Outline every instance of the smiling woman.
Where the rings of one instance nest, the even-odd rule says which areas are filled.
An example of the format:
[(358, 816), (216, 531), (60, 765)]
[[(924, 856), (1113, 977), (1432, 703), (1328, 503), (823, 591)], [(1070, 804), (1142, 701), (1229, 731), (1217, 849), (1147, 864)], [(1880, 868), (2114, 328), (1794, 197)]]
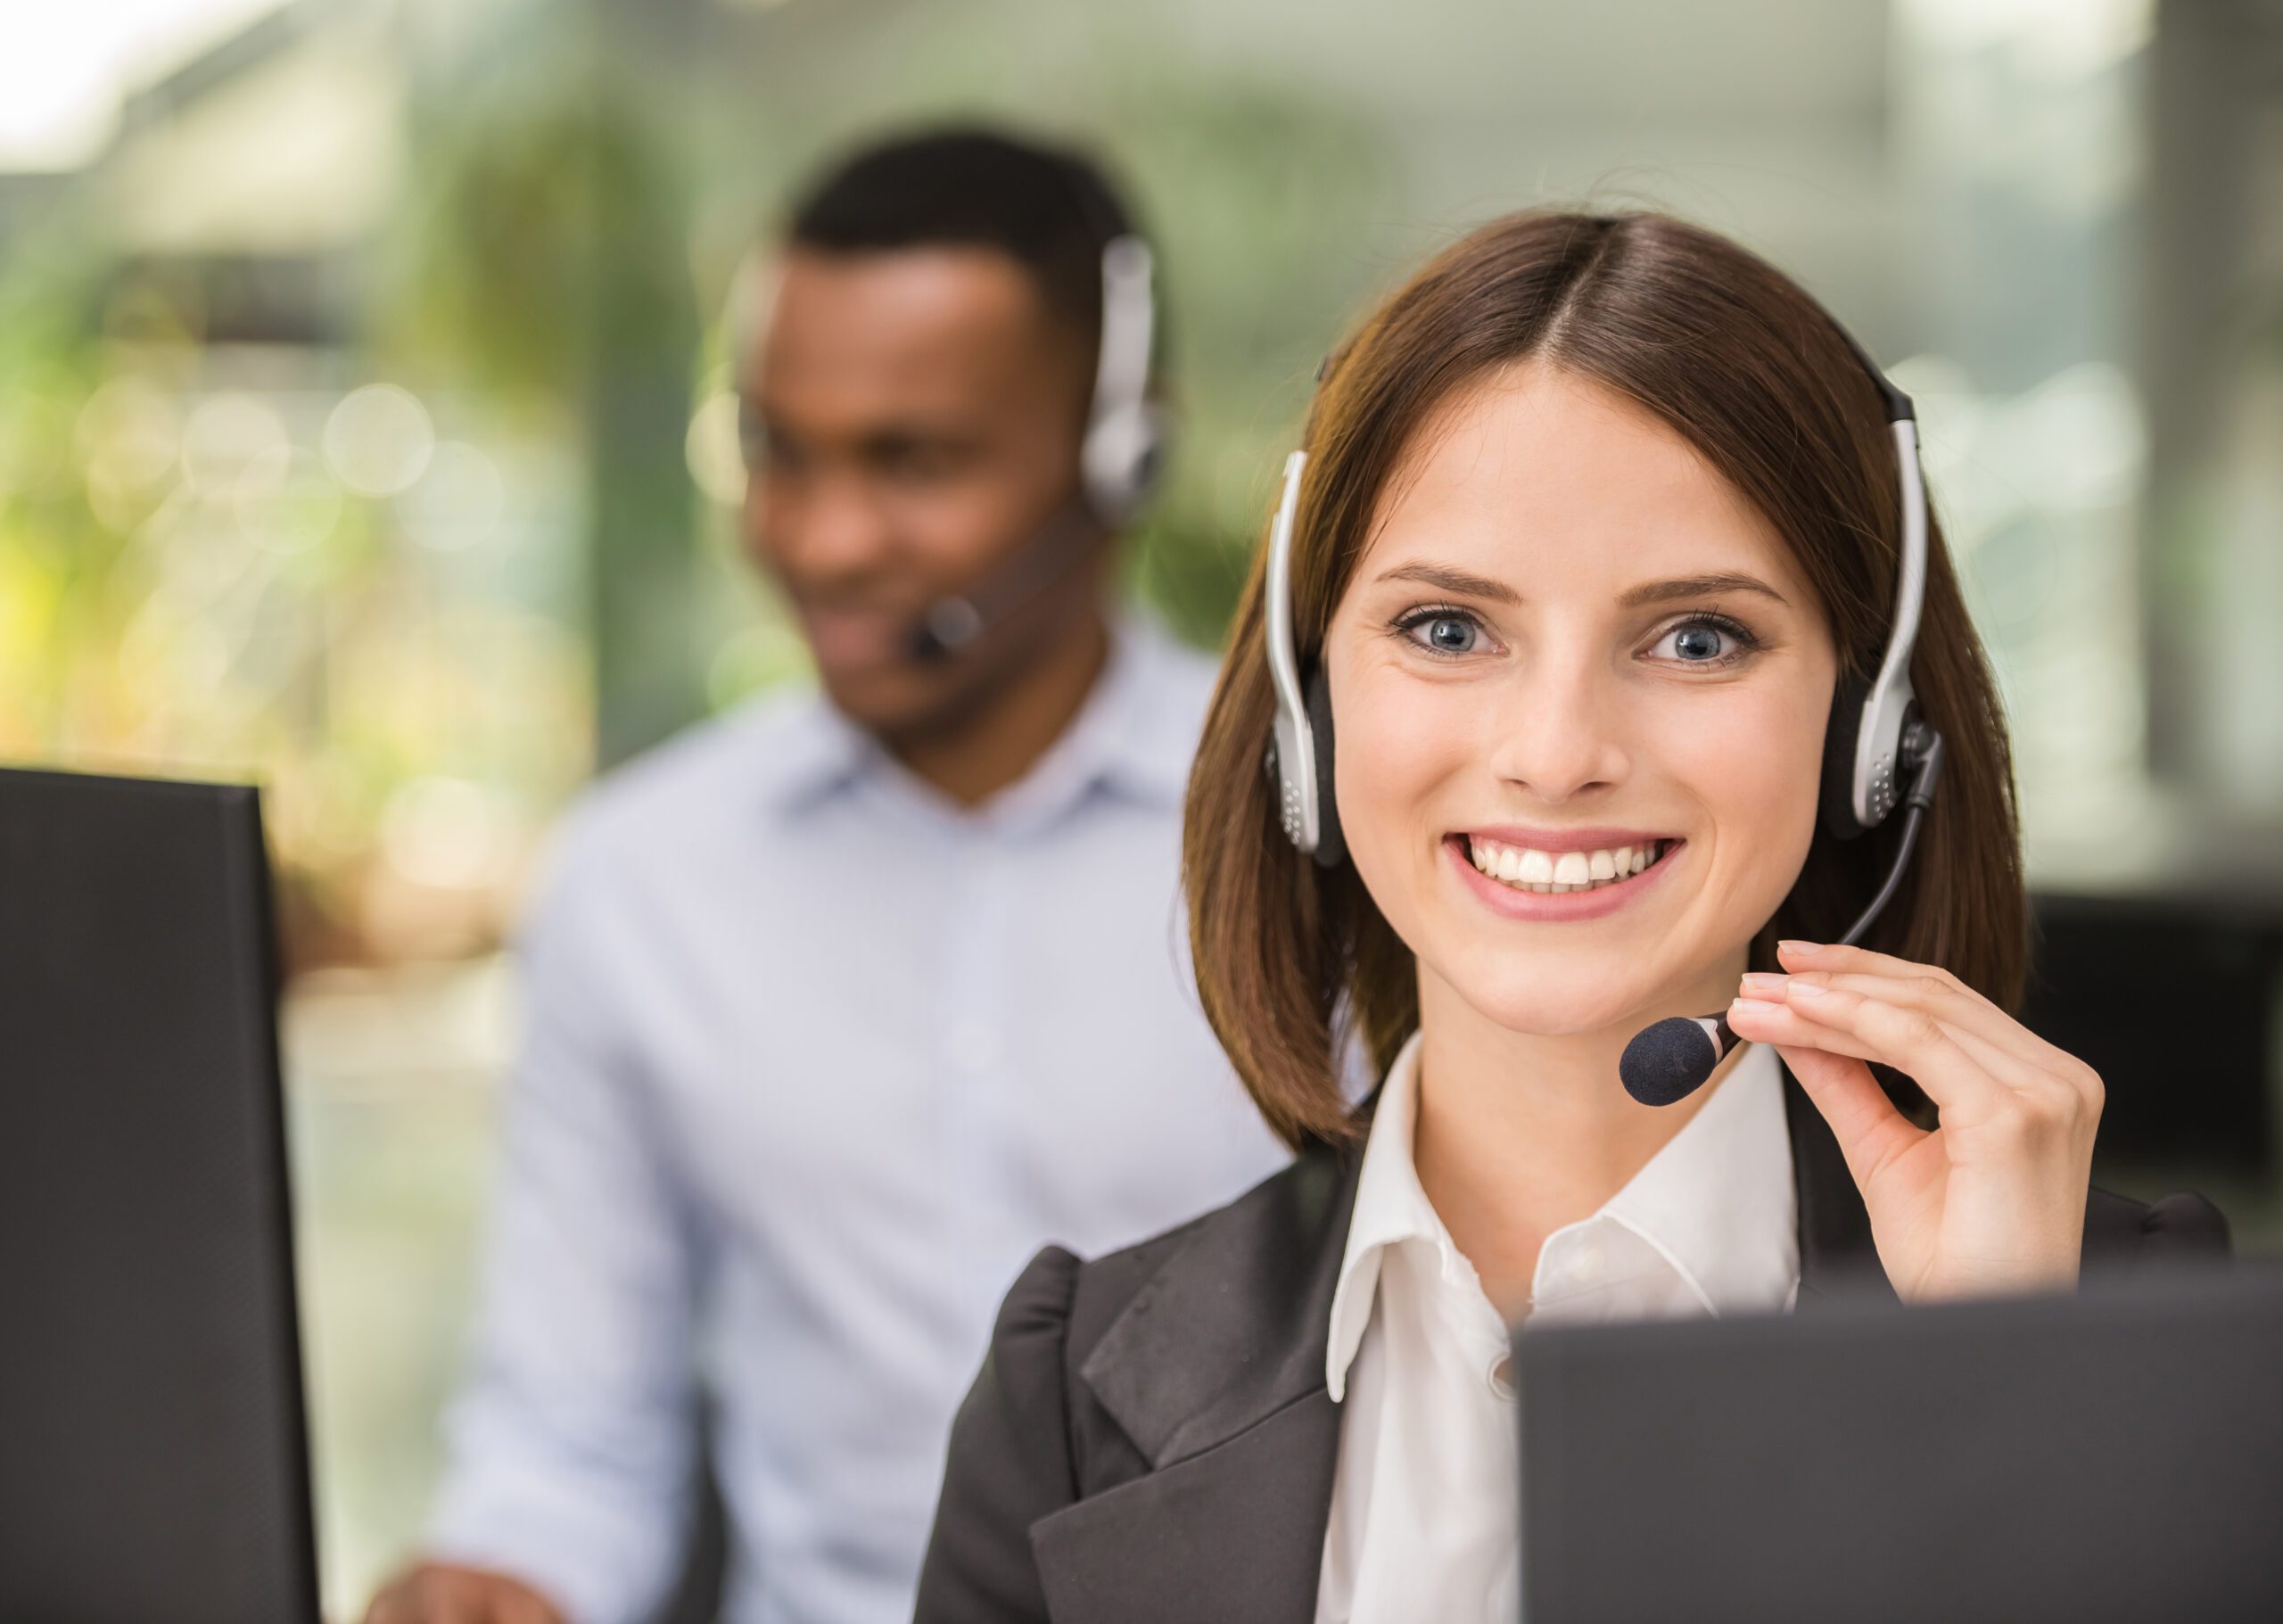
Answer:
[[(1508, 1326), (1811, 1308), (1839, 1282), (1915, 1299), (2070, 1287), (2081, 1263), (2225, 1247), (2219, 1215), (2192, 1196), (2142, 1207), (2088, 1187), (2101, 1080), (2011, 1018), (2024, 969), (2026, 919), (2003, 716), (1938, 532), (1928, 525), (1922, 577), (1906, 410), (1835, 323), (1782, 274), (1717, 236), (1664, 218), (1525, 214), (1479, 229), (1412, 278), (1331, 359), (1239, 621), (1189, 787), (1183, 856), (1202, 1003), (1254, 1100), (1299, 1158), (1241, 1200), (1170, 1234), (1088, 1264), (1049, 1248), (1017, 1282), (954, 1433), (918, 1613), (921, 1620), (1169, 1617), (1348, 1624), (1514, 1618), (1520, 1531)], [(1619, 1085), (1620, 1053), (1644, 1025), (1719, 1007), (1742, 1044), (1679, 1103), (1644, 1104)], [(1858, 838), (1895, 797), (1857, 786), (1886, 743), (1861, 688), (1921, 588), (1916, 644), (1895, 631), (1924, 730), (1951, 741), (1941, 799), (1924, 805), (1943, 747), (1900, 727), (1887, 768), (1916, 767), (1907, 820)], [(1921, 853), (1860, 948), (1831, 945), (1872, 900), (1900, 841), (1923, 829)], [(1360, 1034), (1384, 1081), (1356, 1106), (1341, 1065)], [(1940, 1114), (1916, 1121), (1882, 1090), (1876, 1063)]]
[[(1614, 979), (1577, 952), (1494, 954), (1514, 998), (1581, 1021), (1658, 985), (1687, 1014), (1725, 1001), (1710, 963), (1678, 985), (1672, 972), (1714, 938), (1738, 936), (1755, 969), (1776, 969), (1778, 938), (1834, 939), (1878, 888), (1888, 840), (1842, 841), (1819, 827), (1817, 771), (1840, 672), (1868, 677), (1884, 641), (1895, 596), (1900, 523), (1893, 448), (1874, 383), (1844, 334), (1794, 283), (1728, 243), (1669, 218), (1529, 213), (1479, 230), (1429, 266), (1372, 315), (1330, 364), (1306, 432), (1313, 459), (1296, 518), (1292, 615), (1303, 663), (1322, 662), (1340, 723), (1339, 807), (1351, 838), (1397, 763), (1432, 745), (1438, 698), (1533, 759), (1521, 788), (1538, 791), (1536, 833), (1576, 820), (1577, 800), (1550, 818), (1543, 792), (1582, 788), (1587, 804), (1616, 796), (1603, 771), (1545, 755), (1591, 746), (1623, 754), (1628, 808), (1722, 805), (1723, 845), (1705, 828), (1644, 828), (1697, 870), (1686, 896), (1606, 927), (1634, 939)], [(1336, 1081), (1341, 1019), (1353, 1020), (1381, 1071), (1420, 1023), (1415, 920), (1391, 916), (1440, 893), (1372, 883), (1392, 852), (1318, 870), (1255, 837), (1271, 787), (1239, 767), (1257, 757), (1273, 708), (1257, 591), (1241, 607), (1193, 786), (1187, 837), (1195, 934), (1205, 1005), (1270, 1117), (1292, 1142), (1343, 1142), (1362, 1131)], [(1936, 527), (1913, 679), (1927, 721), (1954, 744), (1918, 862), (1867, 944), (1948, 969), (2001, 1007), (2020, 996), (2027, 929), (2004, 716)], [(1486, 810), (1468, 807), (1438, 837), (1462, 835)], [(1264, 929), (1266, 921), (1306, 918), (1321, 930)], [(1587, 685), (1558, 705), (1548, 679)], [(1712, 908), (1754, 919), (1715, 927)]]
[[(1799, 870), (1813, 828), (1823, 727), (1836, 659), (1812, 595), (1771, 527), (1733, 498), (1685, 439), (1605, 386), (1528, 361), (1503, 367), (1430, 416), (1327, 628), (1321, 655), (1343, 746), (1337, 795), (1354, 872), (1379, 914), (1421, 961), (1407, 980), (1427, 1003), (1455, 998), (1510, 1028), (1547, 1035), (1598, 1030), (1669, 990), (1718, 1004), (1727, 966), (1700, 963), (1709, 944), (1743, 940), (1776, 910)], [(1599, 849), (1615, 878), (1615, 849), (1654, 857), (1624, 883), (1580, 894)], [(1515, 922), (1572, 925), (1599, 922), (1592, 945), (1517, 936)], [(1422, 578), (1474, 577), (1474, 591), (1422, 600)], [(1496, 877), (1482, 884), (1485, 848), (1499, 852)]]

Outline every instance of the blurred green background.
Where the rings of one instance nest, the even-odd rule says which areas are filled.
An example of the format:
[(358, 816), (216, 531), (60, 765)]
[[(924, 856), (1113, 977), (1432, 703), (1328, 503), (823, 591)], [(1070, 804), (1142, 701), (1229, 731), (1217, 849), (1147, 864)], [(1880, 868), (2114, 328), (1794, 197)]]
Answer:
[[(1170, 491), (1130, 548), (1133, 589), (1193, 641), (1217, 639), (1320, 355), (1365, 298), (1471, 222), (1532, 202), (1664, 206), (1740, 236), (1821, 293), (1920, 399), (1932, 482), (2013, 711), (2034, 880), (2048, 894), (2283, 898), (2283, 10), (2271, 0), (1616, 0), (1593, 6), (1436, 0), (88, 0), (0, 21), (0, 761), (260, 779), (286, 886), (290, 1052), (328, 1604), (345, 1612), (416, 1535), (467, 1307), (496, 1083), (514, 1036), (514, 983), (500, 955), (553, 816), (595, 771), (763, 687), (804, 680), (800, 646), (735, 554), (738, 470), (718, 314), (735, 265), (805, 170), (853, 136), (939, 116), (993, 115), (1095, 146), (1128, 180), (1160, 250), (1183, 429)], [(2192, 1168), (2254, 1238), (2283, 1234), (2274, 1180)]]

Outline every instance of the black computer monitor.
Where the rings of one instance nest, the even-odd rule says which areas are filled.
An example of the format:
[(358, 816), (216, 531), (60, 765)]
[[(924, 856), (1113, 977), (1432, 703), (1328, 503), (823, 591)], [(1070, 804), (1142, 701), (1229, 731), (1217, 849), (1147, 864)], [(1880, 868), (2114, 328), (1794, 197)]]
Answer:
[(277, 965), (258, 796), (250, 788), (0, 770), (0, 1618), (59, 1624), (138, 1619), (184, 1624), (315, 1624), (318, 1612), (275, 1010)]
[(2014, 1624), (2022, 1620), (2283, 1620), (2283, 1278), (2246, 1267), (2231, 1274), (2114, 1279), (2071, 1296), (1912, 1308), (1856, 1303), (1808, 1315), (1557, 1330), (1518, 1337), (1522, 1460), (1522, 1612), (1532, 1624), (1685, 1619), (1702, 1622)]

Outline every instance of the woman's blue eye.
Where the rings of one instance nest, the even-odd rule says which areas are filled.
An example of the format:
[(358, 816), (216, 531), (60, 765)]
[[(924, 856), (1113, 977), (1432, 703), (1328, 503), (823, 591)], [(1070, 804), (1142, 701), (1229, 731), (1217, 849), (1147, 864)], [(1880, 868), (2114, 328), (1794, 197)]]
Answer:
[(1444, 616), (1430, 623), (1428, 630), (1430, 643), (1440, 651), (1453, 653), (1464, 652), (1473, 646), (1476, 634), (1473, 626), (1465, 621)]
[(1700, 617), (1676, 626), (1660, 639), (1657, 652), (1676, 663), (1705, 665), (1723, 665), (1735, 662), (1756, 647), (1756, 639), (1741, 626)]
[(1423, 634), (1424, 645), (1438, 654), (1463, 655), (1472, 651), (1478, 638), (1478, 630), (1472, 622), (1465, 617), (1448, 614), (1436, 614), (1415, 621), (1411, 628), (1415, 635)]
[(1678, 629), (1675, 634), (1676, 653), (1683, 658), (1691, 661), (1715, 658), (1720, 652), (1721, 634), (1714, 627), (1697, 625)]

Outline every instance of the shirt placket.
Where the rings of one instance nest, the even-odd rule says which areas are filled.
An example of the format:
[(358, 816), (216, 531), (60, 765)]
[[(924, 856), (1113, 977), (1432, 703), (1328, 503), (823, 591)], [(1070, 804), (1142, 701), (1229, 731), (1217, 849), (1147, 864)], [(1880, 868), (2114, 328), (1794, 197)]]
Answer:
[(1007, 1166), (1010, 1056), (1006, 998), (1010, 925), (1009, 870), (1002, 841), (985, 825), (957, 830), (953, 843), (953, 871), (941, 944), (933, 1018), (947, 1129), (945, 1176), (962, 1243), (952, 1267), (966, 1280), (969, 1300), (995, 1299), (1007, 1282), (997, 1278), (997, 1231), (1008, 1221), (1003, 1197), (1010, 1183)]

